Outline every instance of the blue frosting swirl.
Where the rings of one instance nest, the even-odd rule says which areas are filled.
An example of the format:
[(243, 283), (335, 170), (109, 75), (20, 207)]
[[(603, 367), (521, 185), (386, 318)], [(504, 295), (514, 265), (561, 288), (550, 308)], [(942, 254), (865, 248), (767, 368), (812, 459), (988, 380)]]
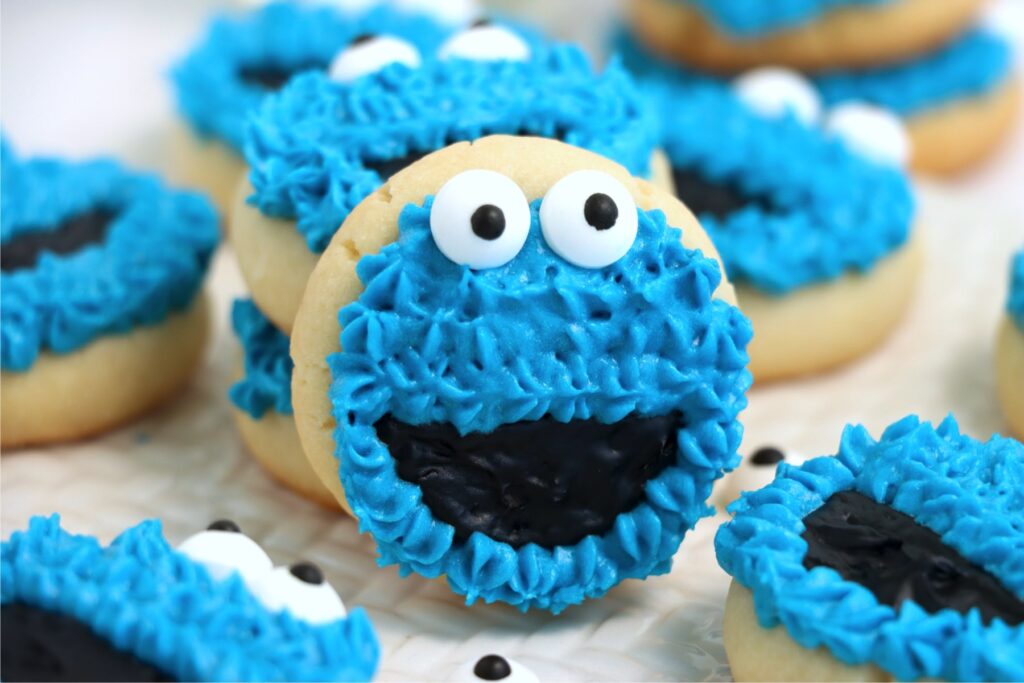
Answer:
[[(373, 534), (382, 563), (429, 577), (446, 575), (450, 586), (470, 603), (478, 599), (560, 611), (565, 607), (601, 595), (622, 580), (667, 572), (686, 531), (712, 510), (706, 503), (713, 481), (735, 465), (743, 428), (735, 418), (746, 404), (745, 392), (751, 383), (746, 346), (753, 333), (739, 309), (711, 296), (722, 280), (716, 261), (681, 246), (679, 231), (668, 226), (661, 211), (639, 212), (639, 233), (628, 255), (599, 271), (577, 268), (547, 249), (539, 225), (539, 200), (532, 205), (532, 228), (523, 250), (507, 265), (475, 272), (445, 259), (432, 240), (429, 219), (432, 196), (421, 206), (407, 205), (399, 218), (399, 240), (359, 262), (356, 272), (366, 287), (361, 297), (340, 311), (342, 351), (327, 359), (334, 379), (329, 395), (339, 427), (335, 435), (341, 482), (362, 530)], [(388, 448), (377, 437), (373, 424), (387, 412), (409, 424), (448, 422), (462, 433), (491, 431), (503, 424), (549, 416), (559, 421), (592, 418), (611, 424), (630, 414), (659, 415), (676, 410), (683, 412), (686, 424), (678, 432), (679, 460), (645, 485), (646, 500), (619, 517), (610, 531), (551, 549), (529, 544), (517, 549), (475, 531), (465, 543), (454, 540), (455, 528), (434, 518), (418, 486), (400, 479)]]
[(29, 231), (55, 229), (62, 221), (92, 209), (103, 208), (116, 212), (103, 242), (66, 255), (43, 253), (35, 267), (0, 274), (0, 368), (23, 372), (31, 367), (40, 352), (71, 353), (101, 336), (127, 332), (136, 327), (157, 324), (173, 312), (185, 310), (198, 294), (211, 255), (219, 241), (218, 217), (209, 202), (200, 195), (168, 190), (154, 177), (125, 170), (115, 162), (104, 160), (73, 164), (54, 159), (17, 159), (5, 146), (3, 156), (0, 219), (0, 246)]
[(348, 84), (335, 83), (322, 74), (306, 74), (294, 80), (282, 93), (269, 99), (252, 121), (246, 152), (255, 193), (248, 201), (269, 216), (294, 218), (311, 251), (321, 253), (351, 210), (384, 181), (366, 160), (400, 159), (414, 152), (430, 152), (456, 142), (499, 133), (552, 137), (597, 152), (620, 163), (636, 175), (649, 175), (649, 161), (656, 144), (656, 125), (640, 92), (628, 74), (615, 62), (597, 73), (582, 49), (568, 45), (547, 45), (533, 39), (531, 58), (525, 62), (452, 60), (428, 60), (417, 70), (397, 64)]
[(1024, 680), (1024, 626), (1011, 627), (996, 618), (986, 627), (975, 609), (965, 615), (949, 609), (931, 615), (910, 600), (898, 609), (879, 603), (868, 588), (842, 578), (837, 571), (823, 566), (808, 570), (802, 564), (807, 545), (802, 538), (802, 519), (839, 491), (854, 490), (902, 512), (939, 534), (944, 542), (999, 579), (1006, 588), (1024, 599), (1024, 445), (995, 435), (985, 444), (961, 434), (952, 416), (935, 428), (911, 415), (888, 428), (878, 442), (862, 427), (849, 427), (844, 431), (837, 456), (816, 458), (799, 467), (780, 465), (775, 481), (763, 489), (745, 494), (729, 508), (735, 518), (719, 529), (715, 544), (720, 566), (753, 593), (758, 620), (765, 629), (781, 624), (795, 641), (808, 649), (824, 645), (838, 660), (853, 665), (872, 662), (901, 680)]
[(880, 5), (894, 0), (773, 0), (769, 1), (733, 0), (675, 0), (692, 6), (697, 9), (720, 29), (728, 33), (743, 37), (751, 37), (795, 27), (811, 22), (827, 12), (840, 8), (861, 5)]
[(146, 521), (124, 532), (106, 549), (93, 537), (72, 535), (61, 528), (59, 516), (32, 518), (27, 530), (14, 533), (0, 548), (0, 604), (22, 603), (76, 618), (118, 649), (129, 653), (181, 681), (336, 681), (369, 681), (379, 659), (379, 647), (367, 615), (360, 609), (352, 610), (344, 620), (316, 626), (296, 618), (286, 611), (271, 614), (247, 589), (237, 574), (223, 581), (214, 580), (204, 567), (167, 545), (159, 520)]
[(1024, 249), (1021, 249), (1014, 257), (1011, 265), (1010, 290), (1007, 306), (1007, 311), (1014, 320), (1019, 328), (1024, 332)]
[(291, 384), (293, 365), (289, 352), (290, 339), (269, 321), (251, 300), (234, 300), (231, 313), (233, 329), (243, 347), (245, 376), (230, 387), (228, 395), (234, 405), (255, 419), (259, 419), (269, 410), (286, 415), (292, 415)]
[(240, 74), (242, 68), (267, 66), (291, 70), (319, 65), (326, 67), (338, 51), (358, 35), (365, 33), (385, 33), (399, 36), (417, 46), (421, 51), (433, 53), (451, 30), (423, 15), (400, 12), (381, 5), (363, 14), (349, 15), (328, 6), (317, 7), (289, 2), (275, 2), (242, 16), (225, 15), (214, 19), (202, 40), (174, 69), (172, 74), (179, 110), (198, 135), (226, 143), (241, 155), (243, 149), (246, 117), (267, 97), (267, 90), (244, 80)]

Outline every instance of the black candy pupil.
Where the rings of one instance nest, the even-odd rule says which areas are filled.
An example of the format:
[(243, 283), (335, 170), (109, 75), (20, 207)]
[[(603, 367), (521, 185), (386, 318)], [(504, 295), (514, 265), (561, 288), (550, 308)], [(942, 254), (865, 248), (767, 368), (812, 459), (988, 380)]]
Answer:
[(479, 28), (486, 27), (490, 26), (492, 22), (486, 18), (479, 18), (472, 23), (471, 28)]
[(491, 681), (495, 681), (505, 679), (511, 675), (511, 668), (507, 660), (497, 655), (488, 655), (479, 659), (474, 668), (474, 673), (479, 679)]
[(221, 531), (237, 533), (241, 533), (241, 529), (234, 521), (225, 519), (213, 521), (207, 528), (208, 530), (215, 531)]
[(349, 41), (349, 46), (352, 47), (367, 43), (373, 40), (377, 36), (372, 33), (361, 33), (356, 36)]
[(764, 447), (757, 450), (751, 457), (751, 461), (754, 465), (763, 466), (773, 465), (785, 460), (785, 454), (780, 450), (773, 447)]
[(618, 217), (618, 208), (613, 199), (607, 195), (602, 193), (594, 193), (587, 200), (584, 207), (584, 217), (589, 225), (600, 231), (609, 229), (615, 225)]
[(473, 232), (482, 239), (492, 241), (499, 238), (504, 232), (506, 223), (504, 214), (500, 208), (490, 204), (485, 204), (476, 209), (471, 218), (471, 224)]
[(290, 573), (304, 583), (316, 585), (323, 583), (324, 579), (322, 572), (319, 567), (312, 563), (308, 562), (303, 562), (290, 566)]

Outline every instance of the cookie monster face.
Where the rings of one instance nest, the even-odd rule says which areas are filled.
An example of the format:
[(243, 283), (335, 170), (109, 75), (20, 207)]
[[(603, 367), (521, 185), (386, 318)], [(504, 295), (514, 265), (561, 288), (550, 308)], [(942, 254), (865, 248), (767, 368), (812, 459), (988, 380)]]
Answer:
[(139, 680), (215, 681), (228, 680), (370, 680), (380, 652), (370, 624), (361, 609), (349, 613), (317, 567), (309, 563), (273, 568), (269, 556), (231, 521), (222, 520), (186, 540), (177, 550), (169, 546), (157, 521), (147, 521), (124, 532), (106, 549), (91, 537), (70, 535), (62, 529), (57, 516), (33, 519), (26, 531), (13, 534), (2, 546), (2, 676), (4, 680)]
[[(713, 297), (722, 280), (717, 261), (682, 245), (680, 231), (668, 224), (662, 205), (690, 231), (689, 240), (705, 241), (698, 225), (674, 200), (598, 157), (555, 142), (498, 137), (447, 149), (416, 164), (376, 195), (403, 202), (396, 241), (358, 262), (357, 273), (366, 291), (340, 311), (342, 352), (330, 356), (330, 399), (338, 426), (334, 450), (348, 503), (378, 544), (382, 561), (431, 577), (446, 575), (453, 589), (467, 597), (556, 610), (604, 593), (621, 580), (666, 572), (686, 531), (711, 510), (705, 503), (714, 480), (733, 462), (742, 431), (735, 417), (745, 404), (748, 322), (733, 305)], [(339, 247), (376, 221), (373, 200), (354, 214), (334, 242)], [(420, 177), (461, 167), (436, 191), (413, 201)], [(304, 345), (305, 323), (299, 320), (296, 345)]]

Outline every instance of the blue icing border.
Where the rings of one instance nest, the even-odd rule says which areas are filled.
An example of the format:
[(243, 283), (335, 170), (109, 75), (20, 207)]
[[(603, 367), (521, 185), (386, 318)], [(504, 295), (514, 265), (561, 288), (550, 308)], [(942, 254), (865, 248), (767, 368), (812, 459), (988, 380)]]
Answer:
[[(363, 295), (340, 311), (342, 351), (327, 358), (334, 379), (329, 395), (339, 427), (335, 435), (340, 477), (361, 529), (375, 536), (381, 565), (397, 564), (403, 574), (446, 575), (451, 588), (473, 602), (479, 599), (558, 611), (587, 599), (598, 597), (623, 580), (665, 573), (686, 532), (713, 510), (705, 503), (715, 479), (736, 465), (743, 426), (736, 420), (751, 382), (745, 348), (753, 332), (739, 309), (711, 296), (722, 280), (717, 262), (679, 244), (680, 231), (667, 226), (661, 211), (639, 212), (639, 233), (630, 253), (608, 268), (589, 270), (572, 266), (547, 249), (539, 229), (539, 200), (532, 204), (533, 224), (524, 248), (510, 263), (492, 270), (472, 271), (448, 261), (434, 245), (428, 225), (432, 196), (421, 206), (407, 205), (399, 218), (399, 240), (359, 262), (356, 272), (366, 287)], [(501, 424), (550, 416), (561, 421), (585, 417), (613, 423), (631, 412), (651, 416), (679, 409), (688, 421), (678, 434), (679, 461), (646, 484), (646, 501), (620, 517), (606, 534), (589, 536), (573, 546), (545, 549), (531, 543), (518, 549), (475, 532), (465, 543), (454, 541), (454, 527), (433, 517), (418, 487), (399, 478), (393, 459), (372, 426), (386, 412), (413, 425), (446, 420), (463, 432), (489, 431)]]
[(337, 52), (355, 37), (363, 33), (386, 33), (403, 37), (425, 52), (434, 52), (452, 30), (423, 15), (400, 12), (380, 5), (362, 14), (346, 14), (328, 5), (314, 6), (285, 2), (274, 2), (244, 15), (222, 15), (212, 21), (202, 39), (184, 59), (176, 65), (171, 74), (180, 112), (198, 135), (223, 141), (240, 154), (243, 150), (246, 118), (267, 97), (268, 91), (242, 81), (238, 74), (242, 67), (252, 64), (269, 64), (291, 67), (314, 62), (328, 64)]
[(996, 435), (983, 444), (961, 433), (952, 416), (935, 428), (912, 415), (890, 426), (876, 442), (863, 427), (846, 427), (836, 456), (817, 458), (797, 468), (782, 464), (773, 484), (748, 494), (729, 507), (735, 518), (720, 528), (715, 543), (719, 564), (741, 584), (752, 590), (759, 623), (766, 628), (782, 624), (793, 639), (807, 649), (823, 645), (839, 660), (848, 664), (874, 663), (903, 681), (924, 678), (947, 680), (1024, 680), (1024, 626), (1010, 627), (997, 619), (986, 627), (975, 610), (966, 615), (948, 609), (931, 615), (909, 601), (898, 610), (878, 602), (869, 590), (825, 567), (803, 568), (802, 519), (838, 491), (854, 490), (903, 512), (939, 534), (947, 544), (1000, 579), (1005, 587), (1024, 599), (1024, 475), (1024, 445)]
[(351, 209), (380, 186), (384, 179), (364, 165), (366, 159), (397, 159), (416, 151), (434, 151), (454, 141), (471, 140), (490, 134), (525, 131), (545, 137), (555, 137), (615, 159), (635, 175), (648, 175), (650, 158), (656, 146), (656, 125), (641, 93), (625, 70), (615, 62), (597, 73), (583, 50), (571, 45), (548, 45), (528, 37), (534, 55), (526, 62), (489, 62), (427, 59), (418, 70), (397, 64), (348, 84), (335, 83), (322, 74), (308, 74), (294, 80), (282, 93), (269, 99), (253, 119), (246, 151), (255, 193), (248, 201), (267, 215), (294, 219), (312, 252), (322, 252)]
[(370, 680), (377, 666), (379, 647), (368, 617), (361, 609), (352, 610), (345, 619), (322, 625), (312, 625), (283, 612), (272, 614), (250, 593), (237, 574), (223, 581), (213, 580), (205, 568), (167, 545), (159, 520), (146, 521), (123, 532), (109, 547), (103, 548), (94, 537), (69, 534), (61, 528), (59, 515), (32, 518), (27, 530), (15, 532), (0, 548), (0, 604), (20, 602), (76, 618), (121, 651), (126, 651), (181, 681), (264, 680)]
[(249, 299), (233, 301), (231, 316), (233, 329), (243, 349), (245, 376), (230, 387), (228, 394), (231, 403), (257, 421), (269, 410), (286, 415), (292, 415), (291, 384), (293, 365), (289, 352), (290, 338), (277, 329)]
[(198, 194), (168, 190), (155, 177), (126, 170), (111, 160), (70, 163), (55, 159), (18, 159), (4, 146), (0, 214), (0, 245), (29, 230), (45, 229), (79, 213), (100, 206), (118, 211), (103, 242), (64, 256), (44, 253), (35, 267), (0, 275), (0, 323), (2, 334), (0, 365), (5, 371), (28, 371), (42, 350), (68, 354), (105, 335), (127, 332), (137, 327), (161, 323), (169, 314), (186, 309), (198, 294), (211, 256), (219, 241), (218, 217), (209, 202)]
[(1014, 320), (1019, 328), (1024, 332), (1024, 247), (1014, 255), (1011, 265), (1009, 296), (1007, 304), (1007, 311)]
[(737, 36), (751, 38), (809, 23), (827, 12), (844, 7), (863, 5), (881, 5), (894, 0), (754, 0), (674, 0), (696, 8), (721, 30)]

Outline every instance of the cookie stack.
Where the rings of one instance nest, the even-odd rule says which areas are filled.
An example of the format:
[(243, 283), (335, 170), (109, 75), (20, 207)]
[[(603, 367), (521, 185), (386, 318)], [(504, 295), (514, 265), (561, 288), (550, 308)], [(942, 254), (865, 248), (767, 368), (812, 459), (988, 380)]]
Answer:
[(1019, 101), (1019, 88), (1013, 76), (1011, 48), (1003, 38), (983, 25), (984, 0), (797, 0), (757, 3), (744, 0), (633, 0), (628, 4), (632, 37), (623, 38), (633, 55), (631, 66), (643, 71), (671, 65), (696, 78), (731, 80), (754, 73), (765, 80), (756, 89), (778, 92), (801, 73), (808, 98), (839, 114), (845, 103), (858, 102), (892, 111), (904, 120), (912, 142), (911, 168), (930, 174), (950, 174), (972, 166), (997, 149), (1013, 124)]

